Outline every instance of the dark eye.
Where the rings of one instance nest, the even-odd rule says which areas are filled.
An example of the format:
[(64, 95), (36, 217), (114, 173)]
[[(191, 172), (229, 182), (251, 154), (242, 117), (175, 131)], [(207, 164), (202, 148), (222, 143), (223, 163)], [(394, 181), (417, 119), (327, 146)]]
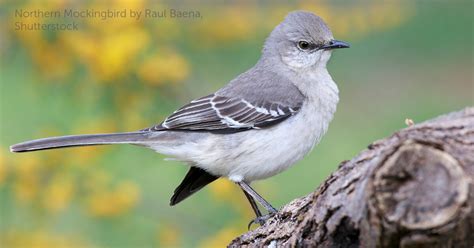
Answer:
[(298, 47), (303, 50), (308, 50), (310, 47), (310, 43), (306, 41), (299, 41), (298, 43)]

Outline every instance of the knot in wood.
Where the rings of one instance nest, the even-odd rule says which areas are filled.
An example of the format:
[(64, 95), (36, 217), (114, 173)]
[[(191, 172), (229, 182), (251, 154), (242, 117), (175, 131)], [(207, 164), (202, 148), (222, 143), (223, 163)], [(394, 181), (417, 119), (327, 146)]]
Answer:
[(428, 229), (440, 226), (455, 218), (462, 206), (468, 198), (469, 186), (469, 177), (466, 176), (462, 167), (451, 155), (433, 145), (417, 143), (413, 141), (408, 141), (403, 144), (392, 154), (386, 160), (375, 173), (374, 180), (374, 189), (376, 204), (379, 214), (390, 224), (409, 229)]

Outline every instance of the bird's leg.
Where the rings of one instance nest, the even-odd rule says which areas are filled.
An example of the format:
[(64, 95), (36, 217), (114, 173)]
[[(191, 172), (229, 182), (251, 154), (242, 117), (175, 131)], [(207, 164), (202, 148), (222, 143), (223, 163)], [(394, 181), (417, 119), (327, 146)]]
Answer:
[(261, 217), (262, 215), (260, 209), (259, 210), (258, 206), (255, 201), (252, 197), (252, 196), (247, 193), (246, 191), (242, 190), (243, 191), (251, 206), (253, 210), (256, 215), (256, 217)]
[(256, 218), (249, 222), (248, 225), (248, 230), (250, 230), (251, 225), (255, 223), (258, 223), (259, 225), (263, 225), (265, 221), (262, 218), (262, 214), (257, 204), (251, 195), (249, 195), (246, 191), (242, 190), (243, 191), (251, 206), (256, 215)]
[[(254, 190), (254, 189), (250, 187), (250, 185), (244, 182), (237, 182), (237, 183), (241, 188), (244, 192), (253, 208), (257, 216), (257, 218), (256, 218), (249, 223), (248, 228), (254, 223), (259, 223), (257, 224), (263, 225), (267, 219), (276, 214), (277, 210)], [(264, 216), (263, 216), (255, 203), (255, 200), (263, 206), (267, 210), (269, 214)]]
[(255, 200), (263, 206), (269, 213), (273, 214), (277, 213), (277, 210), (254, 190), (254, 189), (250, 187), (250, 185), (244, 182), (237, 182), (237, 183), (241, 188), (242, 190), (248, 194)]

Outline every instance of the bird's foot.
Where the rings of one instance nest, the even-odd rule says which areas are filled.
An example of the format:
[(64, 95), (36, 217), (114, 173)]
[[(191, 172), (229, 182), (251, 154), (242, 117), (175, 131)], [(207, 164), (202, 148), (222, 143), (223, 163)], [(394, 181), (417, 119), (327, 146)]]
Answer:
[(248, 223), (248, 227), (249, 231), (251, 227), (253, 224), (260, 224), (258, 225), (263, 226), (266, 222), (266, 221), (275, 216), (279, 217), (278, 216), (278, 212), (274, 211), (276, 212), (270, 212), (269, 214), (256, 217), (255, 219), (251, 220), (249, 224)]

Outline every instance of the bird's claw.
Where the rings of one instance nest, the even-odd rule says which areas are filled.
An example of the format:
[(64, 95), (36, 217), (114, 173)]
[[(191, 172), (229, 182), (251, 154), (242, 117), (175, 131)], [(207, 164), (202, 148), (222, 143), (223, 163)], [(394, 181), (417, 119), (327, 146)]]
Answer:
[(278, 212), (273, 212), (266, 215), (259, 216), (249, 222), (248, 226), (248, 230), (250, 230), (250, 227), (254, 224), (260, 224), (258, 225), (263, 226), (267, 220), (268, 220), (278, 214), (276, 213)]

